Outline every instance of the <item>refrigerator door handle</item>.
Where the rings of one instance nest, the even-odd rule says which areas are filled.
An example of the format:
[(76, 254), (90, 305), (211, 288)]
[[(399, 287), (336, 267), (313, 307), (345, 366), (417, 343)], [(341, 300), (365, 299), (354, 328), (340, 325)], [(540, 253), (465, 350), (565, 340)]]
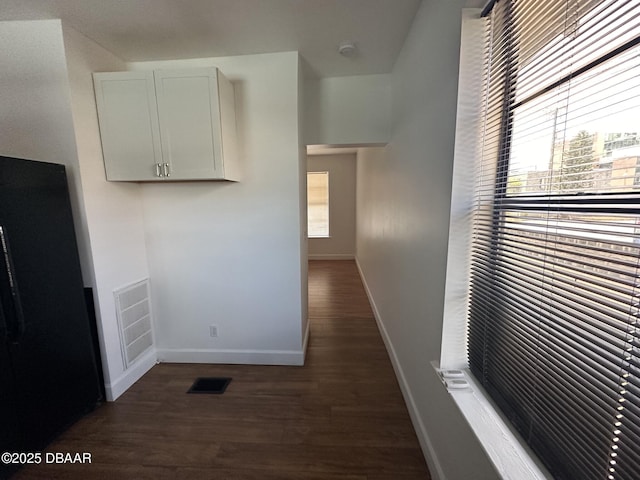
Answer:
[(16, 279), (6, 229), (4, 226), (0, 225), (0, 243), (1, 253), (4, 258), (4, 263), (6, 270), (15, 316), (15, 322), (11, 326), (8, 321), (6, 326), (8, 330), (9, 339), (16, 343), (23, 334), (25, 330), (25, 322), (24, 315)]
[(8, 329), (6, 319), (2, 302), (0, 300), (0, 340), (4, 341), (8, 338), (9, 332), (8, 334)]

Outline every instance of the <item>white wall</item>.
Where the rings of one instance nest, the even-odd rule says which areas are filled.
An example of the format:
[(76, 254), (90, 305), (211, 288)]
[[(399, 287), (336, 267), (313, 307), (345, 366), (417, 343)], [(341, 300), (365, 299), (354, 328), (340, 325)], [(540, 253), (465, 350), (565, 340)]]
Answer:
[(92, 280), (100, 337), (107, 396), (109, 400), (114, 400), (156, 362), (155, 352), (151, 352), (137, 362), (135, 366), (125, 373), (121, 352), (113, 291), (119, 288), (149, 276), (147, 262), (143, 224), (141, 193), (139, 184), (107, 182), (105, 176), (91, 73), (95, 71), (116, 71), (125, 69), (125, 63), (77, 31), (65, 25), (63, 29), (71, 97), (71, 102), (87, 227), (91, 245)]
[(455, 127), (462, 0), (434, 0), (422, 3), (409, 35), (392, 73), (393, 131), (390, 143), (385, 149), (364, 149), (359, 155), (357, 165), (357, 258), (393, 361), (418, 434), (435, 479), (498, 479), (483, 450), (435, 374), (429, 362), (440, 358)]
[(391, 99), (390, 74), (324, 78), (308, 78), (305, 91), (306, 111), (305, 139), (307, 144), (313, 145), (372, 144), (387, 144), (391, 134)]
[(83, 220), (84, 210), (70, 101), (70, 95), (61, 25), (59, 20), (0, 22), (0, 115), (0, 155), (58, 163), (66, 165), (83, 276), (86, 285), (90, 285), (92, 268), (87, 228)]
[(355, 255), (356, 195), (356, 154), (334, 154), (332, 155), (312, 155), (307, 157), (307, 172), (329, 172), (329, 238), (309, 238), (308, 243), (309, 259), (353, 259)]
[[(69, 27), (63, 30), (59, 21), (0, 22), (0, 83), (0, 154), (67, 164), (85, 284), (94, 287), (108, 398), (115, 399), (157, 360), (152, 351), (133, 369), (123, 371), (112, 290), (150, 275), (157, 323), (157, 341), (166, 360), (297, 364), (303, 361), (303, 344), (306, 338), (306, 261), (306, 211), (301, 180), (306, 172), (306, 159), (299, 130), (301, 112), (298, 55), (294, 53), (176, 62), (172, 65), (217, 64), (236, 85), (241, 154), (245, 161), (245, 178), (239, 183), (202, 182), (154, 185), (105, 182), (92, 82), (91, 72), (123, 70), (128, 66), (104, 49)], [(208, 337), (208, 324), (218, 324), (220, 337), (214, 340)]]
[[(216, 65), (235, 85), (238, 134), (244, 174), (239, 182), (185, 182), (142, 185), (145, 228), (155, 314), (158, 356), (161, 361), (193, 362), (301, 364), (303, 360), (303, 327), (306, 323), (306, 293), (301, 262), (304, 250), (300, 177), (304, 172), (304, 159), (301, 155), (299, 125), (299, 61), (297, 52), (201, 59), (132, 63), (130, 69), (185, 68)], [(209, 327), (217, 324), (219, 337), (209, 337)]]
[(299, 216), (300, 267), (300, 280), (302, 299), (301, 307), (302, 323), (301, 335), (302, 333), (303, 350), (305, 353), (309, 336), (308, 301), (308, 243), (307, 218), (306, 149), (306, 145), (304, 137), (305, 127), (305, 114), (306, 110), (305, 93), (307, 86), (307, 77), (305, 74), (309, 68), (303, 58), (298, 55), (298, 155), (299, 159), (298, 168), (298, 180), (300, 213)]
[(63, 28), (59, 20), (0, 22), (0, 113), (0, 154), (66, 164), (84, 282), (94, 288), (106, 386), (109, 399), (115, 398), (139, 377), (140, 371), (129, 377), (124, 377), (111, 289), (147, 275), (141, 217), (141, 203), (135, 185), (117, 187), (106, 182), (104, 176), (91, 78), (91, 70), (121, 68), (123, 63), (88, 39), (71, 29)]

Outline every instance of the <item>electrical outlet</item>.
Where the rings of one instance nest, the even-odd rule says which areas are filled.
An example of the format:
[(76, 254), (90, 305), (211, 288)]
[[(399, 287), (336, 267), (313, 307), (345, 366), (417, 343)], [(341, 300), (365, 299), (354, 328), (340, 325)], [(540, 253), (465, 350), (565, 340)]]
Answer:
[(218, 329), (217, 325), (210, 325), (209, 329), (210, 331), (210, 337), (218, 337)]

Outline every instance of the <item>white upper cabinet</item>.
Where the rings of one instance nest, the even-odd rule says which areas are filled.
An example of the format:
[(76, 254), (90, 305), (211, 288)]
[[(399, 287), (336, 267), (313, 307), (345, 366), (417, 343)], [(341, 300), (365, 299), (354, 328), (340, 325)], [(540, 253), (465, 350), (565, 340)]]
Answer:
[(236, 149), (236, 130), (233, 86), (215, 67), (183, 70), (159, 70), (152, 72), (120, 72), (94, 73), (94, 82), (107, 179), (113, 181), (239, 180)]

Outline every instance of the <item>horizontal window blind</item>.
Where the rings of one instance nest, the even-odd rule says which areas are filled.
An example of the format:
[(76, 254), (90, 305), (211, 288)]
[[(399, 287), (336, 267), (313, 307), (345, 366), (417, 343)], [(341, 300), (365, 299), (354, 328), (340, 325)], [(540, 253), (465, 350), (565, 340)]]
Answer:
[(620, 0), (497, 0), (488, 14), (484, 54), (482, 152), (474, 174), (476, 179), (468, 333), (468, 359), (471, 370), (554, 477), (560, 479), (640, 479), (640, 151), (640, 2)]
[(313, 238), (321, 238), (329, 236), (329, 172), (307, 172), (307, 205), (308, 227), (308, 237)]

